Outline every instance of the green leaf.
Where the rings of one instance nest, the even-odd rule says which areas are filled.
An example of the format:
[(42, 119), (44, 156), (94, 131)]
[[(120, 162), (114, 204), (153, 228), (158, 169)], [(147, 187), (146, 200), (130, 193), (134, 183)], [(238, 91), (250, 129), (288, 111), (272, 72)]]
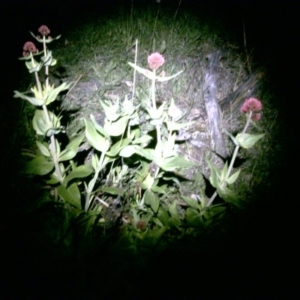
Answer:
[(48, 131), (51, 129), (57, 128), (60, 127), (60, 120), (52, 112), (48, 111), (50, 122), (47, 120), (43, 110), (37, 109), (36, 108), (35, 114), (33, 118), (33, 127), (36, 132), (37, 135), (41, 135), (44, 136), (48, 135)]
[(146, 107), (146, 111), (147, 110), (149, 115), (152, 120), (157, 120), (162, 118), (164, 112), (164, 108), (166, 104), (166, 102), (164, 102), (158, 109), (156, 108), (150, 107)]
[(145, 204), (150, 205), (150, 206), (154, 213), (156, 213), (158, 210), (160, 202), (158, 196), (150, 190), (148, 188), (145, 192), (144, 197)]
[(148, 148), (144, 149), (140, 147), (136, 146), (135, 145), (136, 149), (136, 153), (147, 159), (151, 161), (154, 159), (155, 155), (155, 150), (153, 149)]
[(228, 171), (228, 164), (226, 160), (226, 163), (225, 163), (223, 168), (217, 172), (217, 176), (219, 177), (220, 182), (224, 182), (226, 178)]
[(40, 175), (45, 175), (49, 173), (53, 170), (54, 166), (54, 164), (53, 162), (48, 160), (45, 156), (36, 156), (34, 159), (29, 162), (26, 166), (26, 173)]
[(181, 185), (180, 181), (179, 181), (178, 177), (172, 176), (163, 176), (163, 180), (170, 181), (174, 181), (172, 182), (176, 183), (176, 185), (180, 187)]
[(156, 179), (153, 185), (152, 185), (150, 189), (152, 190), (150, 191), (152, 191), (159, 194), (165, 194), (167, 193), (167, 189), (168, 189), (166, 185), (160, 186), (155, 185), (157, 184), (157, 180)]
[(106, 187), (102, 186), (100, 189), (101, 191), (109, 194), (118, 196), (123, 194), (123, 191), (126, 190), (121, 188), (115, 187)]
[(180, 225), (181, 222), (179, 216), (177, 208), (177, 204), (176, 201), (172, 201), (174, 202), (169, 206), (169, 211), (172, 217), (173, 225), (177, 226)]
[(136, 209), (132, 208), (131, 210), (133, 218), (133, 222), (135, 226), (136, 224), (140, 219), (139, 217)]
[(148, 173), (144, 179), (141, 186), (142, 186), (143, 189), (151, 189), (151, 186), (152, 188), (154, 182), (154, 178), (152, 177), (150, 173)]
[(127, 145), (129, 146), (125, 146), (120, 152), (119, 155), (123, 157), (129, 157), (136, 153), (150, 160), (153, 160), (154, 156), (154, 149), (144, 149), (138, 145)]
[(166, 171), (173, 171), (177, 168), (183, 168), (192, 167), (196, 165), (196, 164), (183, 158), (184, 157), (174, 156), (176, 157), (164, 158), (162, 162), (156, 161), (157, 165)]
[(161, 222), (162, 221), (158, 218), (153, 217), (152, 220), (154, 223), (160, 227), (164, 227), (165, 225)]
[(45, 105), (47, 105), (51, 103), (56, 100), (57, 97), (59, 93), (65, 90), (69, 89), (70, 85), (71, 87), (72, 82), (69, 83), (63, 82), (60, 86), (54, 89), (53, 88), (47, 92), (46, 100)]
[(53, 174), (51, 174), (50, 177), (50, 179), (45, 182), (50, 185), (54, 185), (60, 182), (58, 178)]
[[(45, 39), (45, 43), (50, 43), (60, 38), (62, 36), (60, 35), (54, 38), (47, 38)], [(37, 38), (36, 34), (35, 36), (30, 30), (29, 32), (32, 36), (32, 37), (38, 41), (38, 42), (43, 43), (44, 41), (44, 39), (42, 38)], [(38, 53), (44, 52), (42, 51)]]
[(238, 142), (231, 133), (230, 133), (224, 128), (221, 130), (226, 133), (232, 140), (235, 145), (236, 146), (240, 146)]
[(136, 153), (136, 147), (133, 145), (127, 145), (129, 146), (125, 146), (124, 149), (123, 147), (119, 153), (120, 156), (123, 157), (130, 157), (134, 154)]
[(108, 103), (108, 100), (107, 103), (109, 104), (107, 104), (103, 101), (100, 100), (100, 103), (104, 110), (107, 121), (113, 122), (117, 120), (121, 115), (122, 114), (118, 113), (120, 107), (119, 103), (119, 99), (115, 104)]
[(33, 63), (30, 59), (30, 61), (26, 61), (25, 64), (29, 71), (29, 73), (38, 72), (40, 71), (43, 66), (43, 64), (42, 63), (38, 63), (38, 62), (34, 60)]
[(72, 160), (70, 159), (74, 158), (77, 153), (77, 152), (66, 149), (64, 150), (60, 153), (59, 161), (61, 162), (62, 161)]
[(78, 148), (84, 137), (84, 134), (82, 134), (80, 135), (74, 139), (67, 145), (65, 150), (63, 150), (60, 154), (59, 161), (65, 161), (70, 160), (75, 157), (78, 151)]
[(64, 184), (67, 186), (69, 181), (76, 178), (84, 178), (92, 174), (93, 172), (92, 168), (90, 166), (86, 165), (80, 165), (80, 166), (71, 171), (68, 175), (64, 180)]
[(177, 120), (182, 117), (183, 114), (181, 109), (175, 105), (174, 99), (172, 96), (170, 103), (169, 102), (168, 112), (168, 116), (170, 116), (173, 120)]
[(226, 207), (218, 205), (216, 206), (211, 206), (205, 210), (204, 217), (207, 219), (209, 219), (221, 214), (222, 213), (226, 210)]
[(91, 145), (97, 150), (102, 152), (106, 152), (109, 148), (110, 144), (109, 140), (108, 140), (103, 136), (97, 132), (94, 126), (91, 122), (84, 119), (85, 125), (85, 131), (86, 137), (90, 145)]
[(49, 157), (51, 156), (50, 152), (48, 148), (48, 144), (46, 143), (42, 143), (38, 141), (36, 141), (36, 143), (40, 151), (44, 156)]
[(66, 202), (75, 207), (79, 209), (81, 209), (81, 199), (80, 192), (78, 188), (77, 183), (74, 183), (67, 188), (65, 186), (61, 185), (57, 187), (57, 190), (60, 197)]
[(136, 170), (135, 173), (135, 178), (137, 182), (142, 182), (145, 178), (149, 172), (150, 163), (149, 165), (149, 163), (142, 160), (140, 162), (141, 168), (140, 170)]
[(98, 124), (94, 116), (91, 113), (90, 117), (95, 128), (99, 133), (108, 139), (110, 139), (110, 135)]
[(92, 158), (92, 166), (96, 172), (99, 162), (99, 156), (98, 158), (97, 154), (93, 153)]
[(174, 78), (181, 74), (183, 71), (182, 69), (181, 71), (180, 71), (175, 74), (171, 76), (159, 77), (161, 76), (156, 76), (156, 80), (160, 82), (162, 82), (169, 81), (169, 80)]
[(56, 60), (52, 57), (52, 51), (48, 50), (47, 54), (45, 55), (47, 56), (43, 56), (41, 57), (41, 61), (42, 61), (44, 66), (52, 66), (56, 64)]
[(17, 91), (14, 91), (14, 98), (20, 98), (24, 100), (26, 100), (32, 104), (36, 106), (42, 106), (44, 104), (44, 100), (42, 99), (38, 99), (33, 97), (29, 97), (24, 94)]
[(158, 211), (157, 213), (157, 217), (163, 224), (163, 225), (167, 226), (169, 221), (170, 216), (169, 215), (167, 211), (164, 207), (161, 206)]
[(84, 137), (84, 134), (81, 134), (72, 140), (70, 142), (66, 147), (66, 149), (76, 151), (77, 153), (78, 148), (82, 141)]
[(187, 208), (186, 213), (186, 219), (188, 223), (188, 225), (195, 227), (201, 226), (205, 225), (203, 220), (199, 212), (192, 208)]
[(122, 104), (122, 115), (132, 116), (132, 115), (136, 112), (140, 105), (134, 106), (133, 101), (129, 100), (128, 99), (126, 94), (125, 99)]
[(149, 135), (145, 134), (147, 135), (143, 135), (142, 137), (138, 138), (133, 141), (133, 144), (149, 144), (149, 143), (153, 138)]
[(184, 201), (185, 202), (191, 207), (195, 208), (195, 209), (199, 210), (201, 209), (201, 205), (195, 200), (189, 197), (188, 197), (181, 195), (181, 197)]
[(171, 137), (169, 137), (167, 141), (164, 141), (162, 146), (163, 148), (163, 157), (166, 158), (171, 157), (176, 155), (176, 153), (174, 149), (175, 142), (176, 136), (175, 132)]
[(143, 241), (147, 243), (145, 245), (147, 248), (155, 246), (159, 241), (162, 236), (167, 230), (169, 228), (165, 227), (159, 227), (161, 228), (156, 228), (150, 231), (147, 231), (145, 236), (143, 240)]
[(61, 152), (60, 144), (56, 138), (55, 140), (55, 150), (57, 155), (60, 156), (60, 150)]
[[(107, 155), (111, 157), (114, 157), (118, 155), (120, 151), (124, 148), (129, 144), (131, 140), (130, 138), (125, 138), (127, 139), (122, 139), (113, 145), (112, 145), (110, 149), (106, 154)], [(127, 156), (125, 157), (130, 157), (128, 156)]]
[(233, 203), (234, 204), (239, 198), (237, 193), (228, 187), (226, 186), (224, 186), (220, 187), (220, 185), (217, 189), (219, 196), (227, 202)]
[(241, 147), (245, 148), (246, 149), (250, 148), (250, 147), (254, 146), (255, 143), (262, 138), (265, 134), (259, 134), (257, 135), (245, 133), (239, 133), (236, 137), (236, 139)]
[(104, 130), (110, 133), (110, 136), (119, 136), (123, 134), (125, 132), (129, 118), (128, 116), (124, 116), (113, 122), (106, 121), (104, 125)]
[(164, 77), (156, 76), (155, 77), (154, 72), (148, 70), (140, 67), (133, 63), (129, 62), (128, 63), (129, 65), (148, 78), (152, 80), (155, 79), (160, 82), (168, 81), (169, 80), (176, 77), (177, 76), (183, 72), (183, 70), (179, 72), (174, 75), (168, 77)]
[(219, 186), (220, 182), (218, 174), (219, 171), (208, 159), (207, 162), (211, 171), (211, 173), (209, 179), (210, 182), (213, 187), (216, 188)]
[(241, 169), (239, 170), (232, 175), (227, 179), (227, 182), (229, 185), (234, 183), (237, 179), (240, 173)]

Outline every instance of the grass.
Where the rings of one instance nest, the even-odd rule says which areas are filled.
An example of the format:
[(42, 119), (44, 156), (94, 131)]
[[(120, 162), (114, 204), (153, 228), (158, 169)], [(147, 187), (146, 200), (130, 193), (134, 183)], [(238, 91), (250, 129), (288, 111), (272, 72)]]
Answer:
[[(137, 64), (142, 67), (147, 67), (147, 57), (153, 52), (161, 52), (165, 58), (164, 71), (168, 74), (173, 74), (181, 70), (185, 71), (175, 80), (160, 84), (157, 89), (159, 103), (173, 98), (183, 113), (183, 122), (196, 118), (197, 123), (189, 127), (186, 133), (193, 137), (179, 144), (178, 151), (190, 160), (197, 163), (197, 166), (186, 171), (183, 175), (190, 179), (195, 179), (196, 174), (203, 174), (205, 178), (209, 177), (210, 171), (204, 158), (209, 154), (217, 163), (218, 159), (211, 151), (203, 96), (204, 79), (207, 72), (206, 55), (220, 49), (225, 53), (220, 63), (218, 75), (217, 97), (220, 101), (236, 90), (249, 77), (249, 56), (229, 39), (225, 33), (215, 31), (213, 26), (179, 10), (166, 11), (158, 7), (141, 12), (133, 6), (130, 10), (101, 20), (93, 19), (73, 30), (65, 33), (59, 42), (50, 45), (58, 62), (51, 75), (51, 81), (57, 84), (61, 81), (76, 83), (61, 99), (62, 114), (70, 116), (66, 123), (68, 137), (74, 136), (84, 126), (80, 118), (94, 114), (99, 123), (103, 122), (103, 112), (99, 103), (99, 99), (117, 100), (132, 96), (133, 71), (126, 62), (135, 62), (136, 42), (138, 40)], [(239, 165), (235, 168), (242, 168), (242, 173), (235, 185), (246, 205), (252, 198), (257, 188), (266, 185), (273, 162), (279, 150), (274, 139), (278, 131), (276, 108), (272, 107), (272, 96), (261, 80), (261, 85), (255, 96), (263, 101), (263, 117), (257, 128), (252, 127), (250, 132), (266, 132), (265, 138), (253, 148), (239, 153)], [(109, 248), (119, 247), (114, 253), (117, 262), (110, 261), (108, 265), (122, 265), (125, 253), (133, 245), (127, 245), (128, 241), (118, 240), (116, 228), (114, 232), (102, 239), (97, 235), (86, 242), (83, 253), (89, 253), (90, 249)], [(34, 139), (31, 133), (30, 122), (32, 112), (27, 104), (22, 109), (23, 124), (20, 128), (19, 136), (24, 136), (24, 146), (29, 152), (35, 150)], [(56, 217), (43, 211), (34, 221), (44, 223), (49, 238), (55, 244), (60, 238), (53, 234), (53, 222), (63, 222), (62, 211), (58, 209)], [(223, 113), (223, 126), (231, 133), (240, 132), (245, 121), (241, 115), (230, 109)], [(148, 96), (149, 84), (141, 76), (137, 76), (135, 82), (136, 90), (135, 101), (143, 103)], [(201, 177), (192, 185), (188, 182), (182, 183), (181, 192), (185, 195), (200, 194), (207, 182)], [(167, 249), (178, 243), (176, 231), (167, 233), (162, 248)], [(139, 249), (144, 255), (150, 255), (144, 244)], [(228, 138), (227, 147), (229, 152), (233, 151), (233, 143)], [(138, 269), (147, 259), (140, 259), (134, 267)], [(124, 263), (123, 274), (130, 269), (130, 264)], [(224, 223), (216, 221), (218, 232)], [(259, 72), (259, 68), (253, 66), (251, 70)], [(139, 256), (135, 249), (133, 257)], [(206, 231), (210, 232), (214, 230), (209, 227)], [(198, 233), (190, 235), (195, 237)], [(73, 224), (74, 228), (79, 224)], [(210, 192), (209, 187), (205, 190)]]

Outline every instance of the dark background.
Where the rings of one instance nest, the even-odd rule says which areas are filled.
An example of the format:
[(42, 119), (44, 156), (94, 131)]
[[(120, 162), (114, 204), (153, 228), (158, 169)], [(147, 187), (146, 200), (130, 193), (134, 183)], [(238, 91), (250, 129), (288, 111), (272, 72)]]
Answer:
[[(205, 17), (221, 24), (242, 43), (242, 23), (246, 26), (248, 48), (255, 48), (255, 61), (267, 68), (269, 81), (275, 95), (274, 100), (279, 111), (278, 121), (281, 127), (281, 133), (278, 142), (283, 149), (279, 162), (270, 177), (271, 188), (261, 191), (261, 203), (248, 210), (233, 226), (241, 226), (240, 230), (233, 229), (226, 250), (222, 251), (222, 239), (216, 239), (213, 249), (214, 256), (201, 257), (197, 251), (187, 253), (174, 251), (164, 255), (153, 264), (161, 271), (152, 276), (145, 274), (145, 280), (154, 285), (153, 290), (163, 285), (172, 294), (172, 289), (168, 284), (175, 284), (177, 293), (181, 291), (207, 290), (209, 281), (212, 285), (211, 294), (219, 290), (222, 295), (240, 296), (244, 299), (269, 299), (294, 298), (299, 292), (293, 280), (299, 269), (297, 258), (299, 251), (299, 218), (298, 131), (299, 109), (297, 88), (299, 79), (297, 66), (299, 54), (298, 47), (299, 10), (296, 1), (246, 0), (216, 1), (182, 0), (182, 9), (189, 9), (200, 18)], [(51, 290), (46, 283), (50, 278), (37, 279), (38, 275), (32, 274), (27, 263), (22, 264), (30, 255), (25, 248), (18, 248), (19, 228), (26, 229), (26, 224), (19, 224), (19, 209), (22, 199), (14, 194), (14, 178), (18, 172), (12, 141), (20, 100), (12, 98), (13, 90), (20, 86), (23, 64), (16, 59), (21, 55), (23, 45), (29, 37), (28, 31), (35, 31), (42, 24), (48, 25), (54, 36), (76, 27), (77, 22), (83, 22), (92, 15), (107, 15), (114, 11), (123, 3), (130, 5), (131, 1), (65, 1), (1, 0), (0, 5), (1, 60), (0, 67), (2, 72), (0, 116), (1, 120), (1, 180), (3, 187), (1, 191), (1, 230), (3, 243), (8, 249), (3, 256), (3, 273), (0, 284), (11, 292), (22, 295), (20, 288), (24, 290), (24, 295), (34, 290), (26, 285), (37, 280), (36, 290)], [(162, 1), (160, 5), (177, 5), (177, 1)], [(13, 257), (20, 257), (18, 249), (24, 250), (16, 265)], [(144, 5), (150, 1), (136, 1), (135, 5)], [(37, 262), (32, 272), (38, 272), (39, 267)], [(56, 274), (51, 274), (52, 277), (61, 278)], [(32, 278), (23, 284), (25, 278)], [(3, 299), (8, 299), (7, 293)], [(23, 239), (20, 243), (27, 243)], [(171, 278), (177, 274), (178, 278)]]

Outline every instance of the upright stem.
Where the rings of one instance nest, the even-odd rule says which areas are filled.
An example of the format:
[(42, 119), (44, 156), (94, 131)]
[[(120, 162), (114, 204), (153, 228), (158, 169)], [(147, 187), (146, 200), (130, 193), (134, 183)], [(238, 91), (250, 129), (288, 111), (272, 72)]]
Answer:
[[(224, 187), (224, 184), (226, 184), (227, 180), (228, 179), (230, 174), (233, 167), (234, 162), (236, 158), (238, 151), (240, 147), (238, 144), (235, 148), (230, 164), (225, 178), (223, 182), (220, 183), (220, 188)], [(252, 116), (252, 111), (250, 111), (250, 112), (247, 116), (247, 120), (242, 132), (243, 135), (246, 131), (250, 123), (250, 120)], [(216, 197), (217, 195), (217, 191), (215, 191), (211, 198), (209, 200), (207, 204), (207, 207), (209, 207), (212, 203)]]
[[(49, 146), (51, 154), (55, 168), (55, 172), (57, 175), (61, 184), (63, 182), (63, 178), (59, 164), (59, 161), (57, 156), (57, 152), (55, 139), (54, 135), (51, 135), (50, 140), (50, 146)], [(42, 107), (47, 123), (52, 124), (47, 107), (45, 104)], [(40, 94), (42, 95), (42, 88), (41, 83), (39, 79), (38, 72), (35, 72), (35, 77), (38, 89)], [(46, 90), (49, 85), (49, 67), (45, 65), (45, 70), (46, 80), (45, 84), (46, 88)], [(45, 58), (47, 54), (47, 50), (45, 40), (45, 36), (42, 38), (44, 39), (43, 46), (44, 54)]]
[[(49, 85), (49, 66), (45, 66), (45, 73), (46, 77), (46, 81), (45, 83), (47, 89)], [(46, 38), (47, 37), (43, 36), (43, 43), (44, 57), (48, 56), (47, 55), (47, 51), (46, 42), (45, 43)]]
[[(153, 109), (157, 110), (155, 95), (155, 82), (156, 70), (154, 69), (153, 71), (154, 77), (152, 80), (151, 93), (152, 99), (152, 103)], [(154, 127), (156, 127), (157, 138), (157, 142), (158, 148), (160, 151), (160, 155), (162, 155), (162, 144), (161, 131), (160, 124), (158, 124)], [(155, 178), (156, 178), (160, 169), (159, 167), (158, 167), (155, 173), (154, 179)]]
[(155, 82), (156, 70), (153, 70), (154, 78), (152, 80), (151, 90), (152, 104), (154, 109), (158, 108), (156, 107), (155, 92)]
[(96, 183), (96, 181), (99, 176), (100, 171), (102, 170), (103, 164), (104, 159), (106, 155), (106, 152), (102, 152), (101, 155), (98, 165), (95, 171), (94, 177), (93, 177), (88, 186), (87, 191), (85, 205), (85, 209), (86, 213), (89, 209), (89, 208), (91, 201), (91, 194), (93, 190)]

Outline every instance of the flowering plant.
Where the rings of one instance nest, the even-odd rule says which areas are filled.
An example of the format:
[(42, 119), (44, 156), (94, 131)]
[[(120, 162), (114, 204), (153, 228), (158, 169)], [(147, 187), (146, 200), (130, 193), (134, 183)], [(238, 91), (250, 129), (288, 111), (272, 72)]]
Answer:
[(222, 130), (230, 136), (235, 145), (235, 149), (228, 168), (227, 161), (222, 169), (218, 170), (211, 162), (208, 161), (211, 171), (210, 182), (217, 190), (209, 200), (207, 203), (207, 207), (211, 205), (218, 193), (222, 198), (223, 198), (233, 203), (237, 196), (233, 190), (228, 187), (235, 182), (240, 174), (240, 169), (231, 176), (231, 172), (240, 147), (247, 149), (254, 146), (256, 142), (262, 138), (265, 134), (250, 134), (246, 133), (247, 130), (251, 121), (259, 121), (261, 118), (262, 102), (255, 98), (248, 98), (243, 104), (240, 110), (241, 112), (246, 114), (246, 123), (241, 133), (237, 134), (235, 138), (229, 133), (224, 129)]
[[(32, 97), (15, 90), (15, 96), (26, 100), (37, 108), (32, 121), (33, 128), (38, 138), (36, 144), (38, 149), (36, 155), (27, 165), (27, 172), (36, 175), (48, 176), (47, 184), (52, 186), (55, 202), (64, 203), (75, 211), (78, 219), (82, 217), (81, 211), (89, 215), (86, 222), (87, 226), (107, 221), (103, 216), (102, 210), (113, 210), (117, 207), (129, 205), (133, 220), (129, 222), (127, 217), (123, 217), (123, 223), (129, 223), (136, 231), (145, 231), (149, 224), (149, 220), (159, 209), (161, 205), (158, 195), (167, 193), (167, 186), (160, 183), (161, 179), (168, 180), (175, 180), (175, 176), (168, 178), (164, 176), (164, 172), (172, 172), (179, 168), (189, 167), (194, 164), (176, 155), (175, 146), (175, 131), (189, 124), (180, 124), (175, 121), (179, 118), (173, 112), (179, 109), (175, 106), (173, 98), (170, 102), (157, 107), (155, 90), (157, 81), (166, 81), (178, 76), (181, 72), (169, 77), (157, 76), (155, 71), (164, 64), (164, 57), (158, 53), (154, 53), (148, 57), (149, 66), (152, 71), (139, 67), (135, 64), (129, 64), (137, 71), (151, 80), (151, 100), (142, 108), (148, 115), (149, 124), (156, 129), (156, 145), (154, 149), (146, 147), (153, 138), (141, 128), (135, 126), (140, 124), (139, 105), (135, 106), (133, 100), (126, 99), (121, 103), (111, 103), (107, 101), (100, 101), (105, 117), (103, 125), (97, 123), (95, 117), (91, 114), (91, 120), (84, 119), (85, 131), (80, 133), (65, 145), (59, 141), (59, 136), (67, 131), (61, 121), (61, 117), (49, 110), (48, 105), (55, 101), (61, 92), (70, 88), (71, 83), (63, 83), (57, 87), (49, 83), (49, 67), (55, 66), (56, 62), (46, 44), (56, 40), (49, 37), (50, 29), (44, 25), (38, 30), (42, 36), (33, 37), (44, 46), (41, 53), (32, 42), (27, 42), (24, 46), (23, 59), (30, 73), (34, 73), (37, 86), (31, 87)], [(79, 166), (76, 157), (80, 146), (84, 140), (94, 149), (92, 155), (90, 163)], [(127, 162), (133, 155), (140, 156), (139, 171), (130, 171), (130, 167)], [(41, 83), (38, 71), (45, 69), (46, 81)], [(140, 186), (135, 194), (130, 197), (126, 196), (135, 185)], [(102, 175), (107, 177), (105, 185), (99, 185), (99, 179)], [(34, 55), (41, 55), (41, 61), (37, 62)], [(134, 183), (126, 187), (126, 180)], [(172, 213), (176, 209), (173, 204)], [(109, 199), (115, 199), (111, 203)]]
[[(49, 28), (43, 24), (38, 30), (41, 36), (32, 35), (44, 48), (40, 53), (32, 42), (26, 42), (23, 48), (23, 59), (30, 73), (34, 73), (36, 85), (31, 88), (32, 96), (15, 91), (15, 96), (24, 99), (36, 107), (32, 123), (36, 136), (37, 153), (27, 166), (27, 173), (45, 176), (47, 184), (52, 188), (54, 197), (53, 201), (67, 207), (69, 212), (78, 224), (84, 224), (86, 233), (98, 226), (104, 228), (112, 220), (122, 226), (126, 234), (137, 239), (152, 238), (154, 245), (164, 232), (172, 228), (183, 234), (187, 227), (196, 227), (204, 225), (213, 217), (223, 211), (223, 207), (212, 205), (217, 194), (226, 201), (234, 202), (236, 197), (232, 187), (241, 172), (231, 173), (239, 148), (250, 148), (264, 136), (245, 133), (251, 123), (261, 119), (262, 102), (254, 98), (246, 100), (240, 111), (246, 115), (246, 124), (242, 132), (235, 137), (228, 133), (236, 146), (229, 167), (226, 162), (222, 169), (218, 169), (212, 162), (207, 161), (211, 170), (210, 181), (216, 191), (209, 200), (203, 191), (195, 199), (180, 194), (181, 169), (192, 167), (196, 164), (177, 154), (176, 140), (178, 131), (193, 124), (194, 122), (179, 123), (183, 113), (172, 98), (159, 105), (156, 98), (160, 82), (168, 81), (177, 77), (182, 71), (166, 77), (166, 70), (157, 71), (165, 65), (165, 57), (157, 51), (148, 56), (148, 68), (142, 68), (136, 63), (128, 63), (134, 70), (134, 77), (138, 73), (151, 81), (149, 96), (144, 102), (135, 100), (135, 85), (133, 84), (132, 98), (114, 101), (100, 100), (100, 104), (103, 110), (104, 121), (100, 124), (94, 115), (82, 120), (83, 129), (65, 143), (60, 140), (61, 136), (66, 134), (66, 126), (62, 121), (62, 117), (49, 110), (49, 105), (56, 100), (61, 92), (70, 89), (73, 84), (64, 82), (57, 87), (49, 83), (49, 68), (55, 65), (56, 61), (47, 45), (60, 37), (51, 38)], [(89, 154), (90, 158), (83, 165), (77, 155), (85, 142), (92, 149)], [(41, 82), (39, 73), (44, 68), (46, 81)], [(181, 198), (170, 197), (175, 190)], [(41, 56), (40, 63), (35, 59)]]

